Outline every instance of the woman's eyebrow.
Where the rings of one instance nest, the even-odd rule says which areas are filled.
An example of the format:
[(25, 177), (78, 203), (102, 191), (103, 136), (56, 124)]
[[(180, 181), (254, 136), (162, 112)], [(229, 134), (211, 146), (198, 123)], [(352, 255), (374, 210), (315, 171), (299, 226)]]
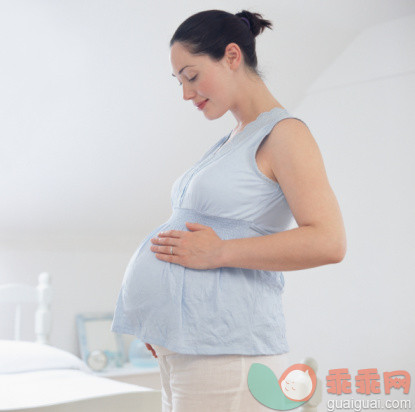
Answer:
[[(188, 65), (184, 66), (179, 72), (179, 76), (181, 74), (183, 70), (187, 67), (192, 67), (195, 65)], [(172, 72), (172, 76), (175, 77), (177, 77), (173, 74)]]

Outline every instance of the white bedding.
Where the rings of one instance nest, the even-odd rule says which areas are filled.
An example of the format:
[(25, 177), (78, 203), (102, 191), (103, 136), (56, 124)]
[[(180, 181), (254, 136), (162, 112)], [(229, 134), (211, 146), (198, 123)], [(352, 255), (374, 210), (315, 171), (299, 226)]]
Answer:
[(146, 412), (161, 411), (161, 391), (117, 381), (95, 375), (92, 371), (80, 358), (66, 351), (47, 345), (32, 342), (22, 341), (0, 340), (0, 411), (39, 412), (107, 412)]
[(154, 392), (154, 390), (142, 387), (92, 375), (79, 370), (71, 369), (51, 369), (42, 371), (34, 371), (0, 375), (0, 410), (10, 410), (52, 405), (99, 397), (119, 394), (143, 392)]
[(89, 373), (93, 373), (87, 364), (81, 359), (73, 354), (61, 349), (45, 344), (34, 342), (26, 341), (4, 340), (0, 340), (0, 374), (4, 374), (51, 369), (77, 369)]

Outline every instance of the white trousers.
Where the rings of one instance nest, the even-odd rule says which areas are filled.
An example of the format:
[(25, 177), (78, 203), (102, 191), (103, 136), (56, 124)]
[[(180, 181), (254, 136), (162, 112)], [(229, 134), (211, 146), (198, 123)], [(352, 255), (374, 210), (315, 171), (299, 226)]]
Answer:
[(259, 363), (267, 365), (275, 374), (278, 379), (290, 365), (288, 353), (277, 355), (261, 355), (257, 356), (243, 355), (187, 355), (175, 353), (156, 345), (152, 345), (156, 352), (161, 374), (162, 392), (162, 412), (267, 412), (271, 410), (255, 399), (249, 390), (247, 379), (249, 369), (252, 363)]

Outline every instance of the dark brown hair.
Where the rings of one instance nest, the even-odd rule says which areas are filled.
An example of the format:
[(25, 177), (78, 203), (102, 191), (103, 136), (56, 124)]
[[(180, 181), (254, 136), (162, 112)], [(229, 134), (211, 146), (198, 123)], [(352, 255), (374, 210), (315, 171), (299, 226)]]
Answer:
[[(272, 29), (272, 23), (268, 20), (263, 19), (261, 14), (251, 12), (244, 10), (235, 14), (220, 10), (207, 10), (195, 14), (186, 19), (176, 30), (170, 41), (170, 48), (176, 42), (180, 42), (189, 52), (195, 55), (209, 55), (213, 60), (218, 61), (222, 59), (224, 55), (226, 46), (230, 43), (235, 43), (239, 46), (244, 57), (245, 65), (254, 73), (260, 77), (264, 76), (257, 68), (258, 62), (257, 62), (255, 37), (267, 28)], [(249, 22), (249, 27), (245, 20), (240, 17), (246, 18)]]

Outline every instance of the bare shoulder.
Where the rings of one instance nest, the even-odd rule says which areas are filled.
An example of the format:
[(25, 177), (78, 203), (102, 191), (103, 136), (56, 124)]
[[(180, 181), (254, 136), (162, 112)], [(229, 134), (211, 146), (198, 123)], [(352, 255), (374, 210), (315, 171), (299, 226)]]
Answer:
[(288, 181), (284, 185), (284, 172), (287, 173), (287, 169), (284, 165), (288, 166), (288, 162), (291, 161), (291, 167), (293, 166), (292, 162), (297, 161), (313, 160), (309, 157), (314, 157), (314, 161), (320, 160), (320, 167), (324, 167), (322, 157), (316, 141), (305, 123), (299, 119), (295, 118), (286, 118), (279, 121), (273, 128), (269, 134), (263, 141), (260, 146), (258, 153), (261, 156), (270, 172), (282, 188), (287, 188)]
[(268, 142), (268, 150), (272, 151), (275, 156), (277, 150), (293, 150), (301, 148), (303, 151), (308, 148), (309, 149), (313, 148), (319, 152), (319, 149), (316, 141), (310, 130), (304, 122), (296, 118), (286, 118), (281, 120), (274, 126), (269, 135), (267, 140)]
[(319, 184), (329, 184), (322, 155), (319, 148), (316, 140), (307, 126), (303, 121), (295, 118), (287, 118), (280, 121), (274, 126), (265, 142), (266, 157), (269, 165), (282, 189), (289, 190), (289, 184), (294, 182), (289, 176), (293, 178), (301, 179), (301, 181), (297, 180), (296, 183), (306, 183), (306, 179), (318, 179)]

